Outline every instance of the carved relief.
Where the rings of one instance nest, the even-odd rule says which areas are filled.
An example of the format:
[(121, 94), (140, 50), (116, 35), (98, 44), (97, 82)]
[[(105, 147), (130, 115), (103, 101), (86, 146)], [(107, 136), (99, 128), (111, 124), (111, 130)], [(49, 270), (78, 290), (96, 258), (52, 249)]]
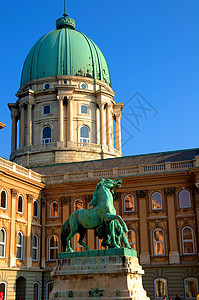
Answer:
[(170, 187), (172, 188), (165, 188), (164, 190), (166, 195), (169, 196), (173, 196), (175, 194), (176, 188), (174, 187)]
[(32, 202), (34, 197), (32, 196), (34, 195), (28, 194), (27, 195), (27, 202), (30, 203)]
[(18, 192), (16, 189), (11, 189), (11, 195), (12, 197), (16, 197)]
[(145, 198), (148, 192), (148, 190), (139, 190), (135, 193), (137, 193), (138, 198)]

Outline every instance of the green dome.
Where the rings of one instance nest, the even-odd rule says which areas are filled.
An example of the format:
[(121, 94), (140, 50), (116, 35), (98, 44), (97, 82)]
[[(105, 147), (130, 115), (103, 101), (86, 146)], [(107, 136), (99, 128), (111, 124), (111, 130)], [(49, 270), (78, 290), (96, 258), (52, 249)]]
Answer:
[(24, 64), (21, 79), (21, 86), (31, 80), (53, 76), (62, 75), (70, 75), (88, 77), (101, 80), (111, 86), (111, 83), (108, 65), (101, 51), (92, 40), (80, 32), (75, 30), (75, 21), (72, 19), (65, 16), (57, 20), (57, 30), (48, 33), (38, 40), (29, 53)]

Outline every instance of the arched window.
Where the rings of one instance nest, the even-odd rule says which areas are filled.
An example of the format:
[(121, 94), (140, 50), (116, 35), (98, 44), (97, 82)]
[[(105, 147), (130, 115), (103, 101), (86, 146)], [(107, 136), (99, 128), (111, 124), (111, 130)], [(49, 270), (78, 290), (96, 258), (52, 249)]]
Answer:
[(44, 144), (53, 142), (52, 141), (52, 130), (50, 126), (47, 126), (43, 128), (42, 133), (42, 143)]
[(55, 201), (54, 201), (50, 203), (50, 218), (58, 218), (59, 216), (59, 203)]
[(50, 235), (49, 242), (49, 261), (55, 261), (57, 258), (59, 246), (59, 240), (57, 235), (52, 235), (51, 237)]
[(181, 190), (178, 195), (179, 199), (179, 208), (190, 208), (191, 206), (190, 192), (184, 189), (185, 190)]
[(35, 200), (33, 203), (33, 217), (34, 217), (38, 218), (39, 216), (39, 205), (38, 200)]
[(19, 195), (18, 200), (18, 213), (19, 213), (23, 214), (24, 212), (24, 199), (22, 195)]
[(6, 230), (3, 228), (1, 228), (0, 233), (0, 258), (5, 258), (6, 256)]
[(194, 236), (192, 228), (188, 226), (184, 226), (186, 227), (182, 228), (182, 246), (183, 254), (186, 255), (195, 254), (194, 240)]
[(123, 200), (124, 202), (124, 212), (131, 212), (135, 211), (135, 200), (133, 195), (129, 194), (125, 196)]
[(163, 278), (156, 278), (154, 281), (154, 298), (157, 299), (163, 299), (165, 297), (167, 298), (168, 297), (167, 286), (167, 280)]
[(134, 230), (129, 230), (127, 234), (128, 238), (128, 241), (131, 247), (135, 250), (136, 250), (136, 234)]
[(80, 252), (84, 251), (84, 247), (79, 244), (78, 242), (80, 237), (79, 233), (78, 233), (74, 236), (73, 241), (73, 248), (75, 252)]
[(73, 204), (73, 211), (75, 211), (79, 209), (83, 209), (83, 201), (80, 199), (76, 199)]
[(198, 285), (198, 280), (195, 278), (186, 278), (184, 281), (185, 295), (185, 299), (195, 299), (197, 297)]
[(0, 295), (2, 295), (2, 297), (0, 299), (4, 300), (8, 298), (6, 298), (7, 288), (7, 283), (3, 281), (1, 281), (0, 284)]
[(50, 298), (50, 293), (52, 292), (53, 288), (53, 281), (49, 281), (51, 282), (47, 282), (46, 285), (46, 300), (49, 300)]
[(162, 200), (162, 196), (161, 193), (158, 192), (154, 192), (151, 196), (151, 206), (152, 210), (162, 210), (163, 208)]
[(0, 208), (5, 209), (7, 208), (7, 194), (6, 190), (2, 190), (1, 192), (0, 207)]
[(23, 258), (23, 236), (22, 232), (19, 231), (17, 235), (17, 250), (16, 257), (18, 260), (22, 260)]
[(88, 127), (86, 126), (82, 126), (80, 129), (80, 143), (89, 143), (90, 141), (89, 137), (90, 133), (90, 131)]
[(164, 237), (164, 233), (162, 229), (158, 228), (157, 228), (153, 230), (153, 252), (154, 256), (161, 256), (165, 255), (165, 250)]
[(38, 261), (38, 237), (35, 233), (33, 236), (32, 243), (32, 260), (34, 261)]
[(37, 282), (35, 282), (34, 285), (34, 291), (33, 300), (39, 300), (40, 298), (40, 284)]

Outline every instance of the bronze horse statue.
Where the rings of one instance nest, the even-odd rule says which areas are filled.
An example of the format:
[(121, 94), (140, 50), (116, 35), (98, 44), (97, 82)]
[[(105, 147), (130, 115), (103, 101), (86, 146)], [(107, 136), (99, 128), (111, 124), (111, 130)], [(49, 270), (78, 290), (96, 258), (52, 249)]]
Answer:
[[(84, 238), (88, 229), (99, 229), (98, 235), (106, 241), (105, 243), (107, 247), (116, 248), (120, 248), (120, 240), (122, 239), (126, 247), (131, 249), (127, 239), (124, 238), (125, 233), (128, 231), (126, 224), (120, 216), (116, 214), (116, 211), (113, 204), (113, 195), (117, 188), (121, 187), (121, 179), (112, 180), (110, 179), (102, 179), (97, 185), (93, 194), (93, 198), (88, 206), (93, 208), (89, 209), (81, 209), (77, 210), (70, 215), (69, 219), (67, 219), (62, 228), (61, 237), (63, 247), (63, 251), (73, 252), (73, 249), (71, 247), (71, 240), (75, 235), (77, 233), (81, 234), (78, 243), (84, 247), (88, 252), (89, 248), (83, 241)], [(118, 234), (120, 234), (122, 238), (118, 239)], [(107, 236), (109, 236), (109, 243), (107, 243)], [(104, 229), (100, 231), (100, 225)], [(119, 244), (115, 241), (119, 239)], [(102, 231), (105, 231), (103, 236)], [(122, 225), (121, 227), (120, 223), (118, 221), (120, 221)]]

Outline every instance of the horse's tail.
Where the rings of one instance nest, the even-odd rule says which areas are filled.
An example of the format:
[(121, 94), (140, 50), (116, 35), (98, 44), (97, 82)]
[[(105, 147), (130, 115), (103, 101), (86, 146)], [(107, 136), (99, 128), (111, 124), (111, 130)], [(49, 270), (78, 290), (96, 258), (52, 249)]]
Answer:
[(61, 234), (61, 239), (63, 248), (63, 252), (66, 252), (66, 243), (67, 245), (66, 239), (68, 236), (70, 232), (70, 229), (69, 220), (68, 218), (62, 227)]

